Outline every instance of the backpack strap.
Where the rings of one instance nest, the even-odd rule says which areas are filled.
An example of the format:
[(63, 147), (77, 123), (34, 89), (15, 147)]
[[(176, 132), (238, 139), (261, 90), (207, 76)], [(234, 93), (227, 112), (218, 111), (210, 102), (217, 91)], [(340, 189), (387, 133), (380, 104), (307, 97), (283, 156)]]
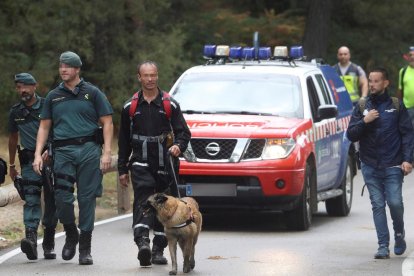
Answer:
[(132, 119), (134, 115), (137, 108), (139, 95), (139, 92), (138, 92), (134, 93), (134, 94), (132, 98), (131, 103), (129, 110), (129, 116), (132, 122)]
[(396, 97), (391, 97), (393, 104), (394, 108), (398, 111), (396, 112), (399, 112), (400, 106), (399, 99)]
[(163, 107), (166, 113), (167, 119), (170, 120), (171, 118), (172, 113), (171, 102), (171, 98), (168, 92), (162, 91), (162, 95)]
[(404, 85), (404, 80), (403, 82), (404, 76), (408, 67), (407, 65), (406, 67), (405, 67), (402, 69), (400, 82), (401, 90), (402, 97), (403, 97)]
[(363, 114), (365, 108), (366, 102), (366, 97), (362, 97), (358, 100), (358, 104), (359, 108), (361, 114)]

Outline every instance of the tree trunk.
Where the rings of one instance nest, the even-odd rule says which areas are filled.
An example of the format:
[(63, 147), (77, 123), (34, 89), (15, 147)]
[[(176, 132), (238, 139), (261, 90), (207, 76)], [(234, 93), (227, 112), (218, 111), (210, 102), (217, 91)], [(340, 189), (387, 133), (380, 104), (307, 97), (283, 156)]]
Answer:
[(329, 31), (329, 29), (331, 18), (332, 4), (332, 0), (309, 0), (308, 12), (305, 30), (303, 43), (305, 55), (306, 55), (308, 59), (317, 58), (321, 58), (326, 57)]

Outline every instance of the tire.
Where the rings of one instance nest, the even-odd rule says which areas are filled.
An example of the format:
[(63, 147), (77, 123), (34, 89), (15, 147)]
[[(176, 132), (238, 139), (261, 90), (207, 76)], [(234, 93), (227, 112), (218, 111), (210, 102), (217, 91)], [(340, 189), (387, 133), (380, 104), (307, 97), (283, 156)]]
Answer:
[(312, 221), (312, 210), (311, 189), (312, 185), (316, 185), (316, 178), (315, 171), (311, 165), (307, 162), (305, 174), (304, 185), (303, 190), (300, 197), (299, 203), (295, 209), (290, 211), (286, 211), (284, 214), (287, 227), (291, 230), (300, 231), (308, 230), (311, 225)]
[(352, 164), (351, 159), (352, 158), (348, 157), (346, 170), (343, 178), (341, 184), (342, 195), (337, 197), (326, 200), (325, 204), (328, 215), (333, 216), (347, 216), (350, 212), (352, 204), (353, 192), (353, 181)]

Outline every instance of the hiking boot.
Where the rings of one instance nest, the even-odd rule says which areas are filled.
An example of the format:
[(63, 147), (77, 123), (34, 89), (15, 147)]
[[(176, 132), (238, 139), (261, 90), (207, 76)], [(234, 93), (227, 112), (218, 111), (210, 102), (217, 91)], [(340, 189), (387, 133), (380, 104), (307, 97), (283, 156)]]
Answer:
[(403, 234), (397, 234), (395, 238), (394, 253), (396, 255), (401, 255), (405, 252), (406, 248), (406, 242)]
[(387, 246), (380, 246), (378, 249), (377, 253), (374, 256), (375, 259), (389, 259), (389, 250)]
[(168, 263), (167, 259), (163, 256), (163, 254), (164, 248), (158, 247), (157, 245), (153, 245), (152, 250), (152, 258), (151, 260), (152, 264), (163, 265)]
[(44, 253), (44, 258), (47, 259), (56, 259), (56, 254), (54, 250), (54, 246), (55, 244), (54, 242), (55, 228), (50, 227), (46, 227), (44, 230), (44, 234), (42, 246)]
[(149, 245), (150, 241), (148, 237), (141, 237), (137, 242), (138, 248), (139, 250), (138, 255), (137, 257), (140, 262), (140, 266), (150, 266), (151, 264), (151, 250)]
[(93, 260), (91, 254), (91, 245), (92, 231), (81, 231), (81, 233), (79, 239), (79, 264), (82, 265), (91, 265), (93, 264)]
[(30, 260), (35, 260), (38, 258), (37, 249), (37, 232), (35, 229), (31, 228), (26, 228), (25, 231), (25, 236), (26, 236), (21, 242), (21, 251), (26, 254), (27, 258)]
[(65, 260), (70, 260), (75, 256), (76, 252), (76, 245), (78, 244), (79, 238), (79, 233), (77, 228), (75, 224), (71, 224), (65, 224), (64, 227), (66, 234), (66, 238), (65, 243), (62, 250), (62, 259)]

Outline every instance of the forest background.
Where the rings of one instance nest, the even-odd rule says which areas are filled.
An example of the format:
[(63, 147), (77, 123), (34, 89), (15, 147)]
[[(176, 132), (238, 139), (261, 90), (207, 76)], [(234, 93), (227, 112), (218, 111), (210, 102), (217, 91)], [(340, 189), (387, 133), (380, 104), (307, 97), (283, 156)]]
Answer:
[(0, 111), (0, 121), (0, 134), (6, 134), (8, 110), (18, 99), (13, 80), (14, 73), (31, 72), (38, 81), (38, 93), (43, 96), (60, 82), (58, 71), (58, 57), (63, 51), (70, 50), (80, 54), (84, 64), (80, 73), (84, 79), (98, 86), (105, 92), (115, 111), (114, 120), (117, 128), (121, 106), (139, 86), (136, 77), (136, 65), (143, 60), (155, 60), (159, 65), (159, 80), (161, 89), (168, 90), (183, 71), (193, 65), (206, 63), (202, 57), (203, 44), (219, 44), (251, 46), (254, 31), (258, 31), (261, 45), (271, 46), (303, 44), (307, 58), (319, 57), (329, 64), (337, 63), (336, 54), (338, 46), (347, 45), (351, 50), (352, 60), (368, 71), (375, 66), (384, 66), (389, 69), (394, 90), (398, 80), (398, 70), (406, 64), (401, 55), (414, 43), (412, 27), (414, 23), (412, 0), (385, 1), (367, 0), (219, 0), (51, 0), (1, 0), (0, 5)]

